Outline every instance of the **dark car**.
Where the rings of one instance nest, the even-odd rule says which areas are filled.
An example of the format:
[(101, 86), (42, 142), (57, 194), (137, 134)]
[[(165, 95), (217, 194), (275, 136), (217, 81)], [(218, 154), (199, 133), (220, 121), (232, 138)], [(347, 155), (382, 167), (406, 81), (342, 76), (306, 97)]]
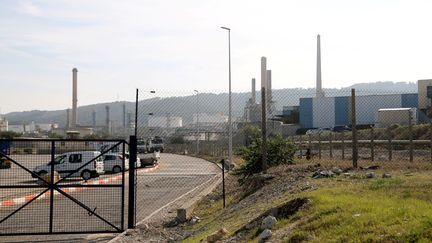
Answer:
[(351, 131), (353, 130), (349, 127), (345, 125), (341, 125), (339, 126), (334, 126), (332, 129), (333, 132), (342, 132)]

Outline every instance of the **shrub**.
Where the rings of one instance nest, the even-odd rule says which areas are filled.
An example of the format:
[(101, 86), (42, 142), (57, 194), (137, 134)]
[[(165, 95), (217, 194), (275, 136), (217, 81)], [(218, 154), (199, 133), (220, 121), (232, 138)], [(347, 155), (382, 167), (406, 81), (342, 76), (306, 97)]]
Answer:
[[(250, 130), (249, 138), (250, 142), (248, 146), (244, 146), (237, 149), (236, 154), (242, 157), (245, 162), (245, 164), (235, 171), (235, 173), (242, 176), (241, 180), (242, 180), (256, 173), (262, 172), (262, 140), (259, 135), (259, 129), (255, 128)], [(283, 138), (279, 135), (272, 137), (267, 139), (267, 166), (270, 167), (283, 164), (292, 164), (294, 160), (294, 154), (296, 150), (296, 146), (292, 140)]]

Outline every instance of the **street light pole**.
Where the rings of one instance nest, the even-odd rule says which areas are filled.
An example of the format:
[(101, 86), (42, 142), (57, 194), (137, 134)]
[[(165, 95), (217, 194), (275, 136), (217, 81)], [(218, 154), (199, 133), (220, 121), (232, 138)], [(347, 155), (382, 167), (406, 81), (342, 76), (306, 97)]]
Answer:
[(198, 97), (199, 92), (198, 90), (194, 90), (195, 93), (196, 91), (196, 114), (197, 118), (196, 123), (196, 135), (197, 133), (196, 137), (197, 139), (196, 144), (197, 148), (196, 146), (196, 152), (198, 156), (199, 152), (199, 142), (200, 138), (199, 127), (199, 111), (198, 106), (199, 102)]
[(233, 134), (232, 129), (232, 103), (231, 84), (231, 57), (230, 38), (230, 28), (224, 27), (220, 27), (223, 29), (227, 30), (228, 32), (228, 42), (229, 70), (229, 115), (228, 119), (229, 133), (229, 151), (228, 149), (229, 164), (233, 163), (232, 158), (232, 138)]

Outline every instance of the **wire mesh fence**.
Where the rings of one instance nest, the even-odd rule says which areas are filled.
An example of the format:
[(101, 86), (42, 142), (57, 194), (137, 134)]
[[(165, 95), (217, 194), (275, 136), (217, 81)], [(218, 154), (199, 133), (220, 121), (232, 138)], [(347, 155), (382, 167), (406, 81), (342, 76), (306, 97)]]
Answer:
[(128, 156), (126, 144), (121, 140), (107, 140), (103, 141), (91, 140), (66, 140), (17, 139), (13, 140), (0, 140), (1, 147), (0, 156), (1, 163), (0, 176), (0, 235), (47, 234), (53, 234), (99, 232), (121, 232), (124, 228), (125, 214), (125, 172), (128, 168)]
[[(358, 149), (358, 161), (391, 161), (402, 164), (408, 161), (431, 161), (431, 130), (427, 107), (421, 107), (418, 93), (377, 90), (356, 90), (354, 96), (354, 105), (352, 89), (329, 89), (317, 94), (314, 89), (283, 89), (267, 91), (265, 101), (267, 138), (278, 136), (292, 140), (298, 145), (297, 158), (304, 158), (308, 152), (310, 159), (330, 159), (335, 161), (342, 160), (353, 160), (353, 147)], [(185, 92), (140, 91), (139, 95), (137, 136), (148, 146), (155, 146), (151, 139), (160, 138), (165, 142), (162, 151), (177, 154), (226, 158), (228, 154), (229, 133), (228, 114), (228, 94), (195, 91)], [(262, 104), (260, 91), (232, 94), (232, 109), (233, 149), (235, 153), (238, 148), (248, 145), (250, 127), (262, 129)]]

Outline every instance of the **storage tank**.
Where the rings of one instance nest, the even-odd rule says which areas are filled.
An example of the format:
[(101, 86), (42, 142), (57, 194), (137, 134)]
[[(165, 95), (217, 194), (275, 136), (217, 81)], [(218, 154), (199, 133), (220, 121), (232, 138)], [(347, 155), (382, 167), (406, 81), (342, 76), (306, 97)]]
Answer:
[(377, 127), (387, 127), (394, 124), (404, 125), (408, 125), (410, 121), (410, 114), (411, 116), (411, 124), (416, 124), (417, 122), (417, 108), (388, 108), (386, 109), (379, 109), (377, 115)]

